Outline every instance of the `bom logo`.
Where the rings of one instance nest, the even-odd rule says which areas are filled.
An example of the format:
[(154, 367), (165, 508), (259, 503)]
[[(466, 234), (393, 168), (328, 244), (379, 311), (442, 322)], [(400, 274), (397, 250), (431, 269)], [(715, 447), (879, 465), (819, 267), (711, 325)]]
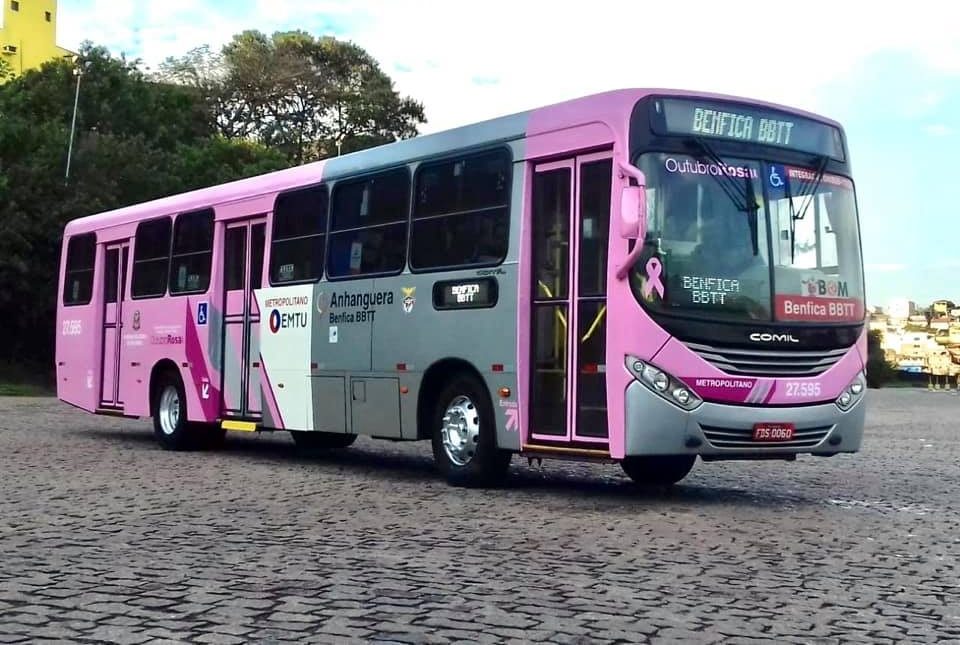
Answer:
[(801, 281), (801, 289), (803, 293), (809, 296), (830, 297), (849, 297), (849, 289), (846, 281), (834, 279), (825, 279), (807, 278)]
[(278, 309), (273, 309), (269, 316), (269, 323), (270, 331), (276, 335), (281, 329), (296, 328), (305, 328), (307, 325), (307, 313), (302, 311), (298, 312), (281, 313)]

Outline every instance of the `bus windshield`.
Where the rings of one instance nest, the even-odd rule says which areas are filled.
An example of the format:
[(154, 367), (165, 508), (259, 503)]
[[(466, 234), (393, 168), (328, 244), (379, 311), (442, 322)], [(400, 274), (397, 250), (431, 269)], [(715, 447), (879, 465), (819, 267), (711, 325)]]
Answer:
[(636, 163), (646, 176), (648, 212), (644, 252), (630, 275), (633, 291), (642, 304), (653, 311), (703, 318), (760, 321), (861, 322), (864, 316), (862, 273), (858, 222), (852, 182), (844, 177), (820, 172), (814, 168), (801, 168), (748, 159), (720, 158), (707, 159), (675, 154), (649, 153), (641, 155)]

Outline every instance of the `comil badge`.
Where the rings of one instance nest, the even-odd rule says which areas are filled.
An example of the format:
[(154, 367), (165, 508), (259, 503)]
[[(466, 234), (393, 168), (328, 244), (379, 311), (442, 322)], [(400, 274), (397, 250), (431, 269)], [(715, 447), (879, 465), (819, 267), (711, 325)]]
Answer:
[(401, 300), (403, 309), (404, 312), (408, 314), (412, 312), (416, 301), (415, 295), (416, 287), (401, 287), (402, 295), (403, 296)]

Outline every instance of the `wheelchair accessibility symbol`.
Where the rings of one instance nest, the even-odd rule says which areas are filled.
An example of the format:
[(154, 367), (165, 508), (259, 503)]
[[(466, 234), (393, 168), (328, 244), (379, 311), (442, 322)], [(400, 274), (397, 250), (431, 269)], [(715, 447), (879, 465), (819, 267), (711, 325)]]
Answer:
[(771, 187), (776, 188), (780, 188), (784, 186), (784, 182), (782, 176), (778, 172), (778, 166), (770, 166), (769, 182)]

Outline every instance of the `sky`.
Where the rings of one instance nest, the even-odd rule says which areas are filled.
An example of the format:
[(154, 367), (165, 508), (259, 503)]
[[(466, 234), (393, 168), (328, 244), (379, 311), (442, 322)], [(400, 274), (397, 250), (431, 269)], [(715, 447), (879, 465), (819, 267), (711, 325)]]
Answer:
[(395, 82), (395, 89), (424, 103), (428, 121), (420, 130), (427, 133), (588, 94), (626, 87), (667, 87), (723, 93), (785, 104), (840, 120), (847, 133), (862, 228), (868, 306), (884, 306), (892, 298), (906, 297), (924, 306), (941, 297), (960, 302), (960, 194), (960, 183), (950, 169), (959, 159), (960, 113), (960, 2), (917, 0), (908, 3), (804, 0), (801, 4), (746, 0), (733, 3), (685, 0), (594, 0), (564, 4), (555, 0), (503, 0), (426, 2), (409, 0), (59, 0), (58, 44), (73, 49), (86, 39), (150, 66), (204, 44), (217, 48), (243, 30), (273, 31), (295, 29), (351, 40), (371, 53)]

